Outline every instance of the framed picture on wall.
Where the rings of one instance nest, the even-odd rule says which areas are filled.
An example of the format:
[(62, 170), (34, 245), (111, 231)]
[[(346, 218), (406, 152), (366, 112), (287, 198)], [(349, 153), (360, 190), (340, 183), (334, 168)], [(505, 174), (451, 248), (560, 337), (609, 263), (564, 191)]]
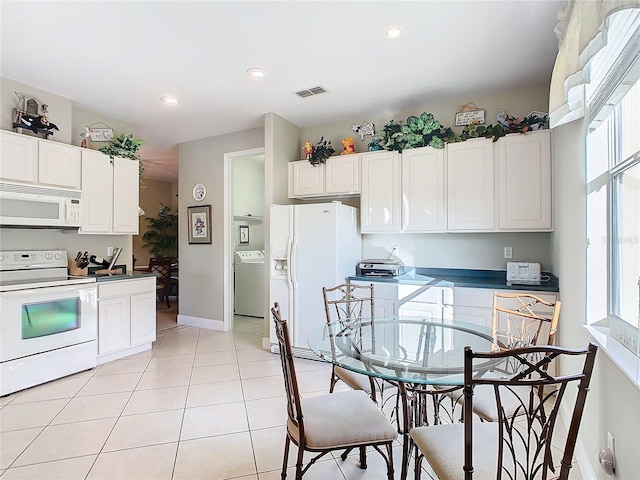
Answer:
[(188, 207), (188, 217), (189, 235), (188, 240), (189, 244), (211, 244), (211, 205), (204, 205), (202, 206), (196, 206)]
[(247, 225), (240, 225), (239, 228), (239, 243), (242, 244), (249, 244), (249, 226)]

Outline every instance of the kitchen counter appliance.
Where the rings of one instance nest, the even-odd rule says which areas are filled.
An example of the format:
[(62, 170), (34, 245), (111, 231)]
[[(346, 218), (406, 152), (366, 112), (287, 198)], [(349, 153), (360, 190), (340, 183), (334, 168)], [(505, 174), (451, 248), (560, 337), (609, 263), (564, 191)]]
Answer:
[(67, 275), (67, 251), (6, 251), (0, 253), (0, 363), (0, 397), (8, 394), (68, 375), (95, 367), (97, 351), (97, 289), (94, 277), (71, 277)]
[(398, 276), (405, 273), (405, 267), (403, 262), (398, 259), (367, 259), (358, 263), (356, 267), (356, 272), (357, 276), (388, 277)]

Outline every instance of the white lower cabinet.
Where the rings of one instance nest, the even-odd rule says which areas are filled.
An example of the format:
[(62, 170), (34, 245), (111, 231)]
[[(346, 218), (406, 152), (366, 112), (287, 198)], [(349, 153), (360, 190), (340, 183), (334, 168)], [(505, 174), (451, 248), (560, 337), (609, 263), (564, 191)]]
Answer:
[[(455, 321), (465, 322), (490, 328), (492, 326), (493, 304), (493, 289), (481, 288), (455, 287), (453, 290), (453, 314)], [(515, 290), (499, 290), (500, 293), (513, 294), (531, 294), (549, 302), (554, 302), (558, 300), (557, 294), (550, 292)], [(539, 306), (536, 313), (549, 314), (553, 309), (543, 306)], [(515, 299), (512, 307), (517, 308), (520, 306)], [(512, 306), (503, 302), (503, 306), (511, 307)]]
[(151, 348), (151, 343), (156, 339), (156, 284), (155, 277), (117, 281), (107, 281), (98, 285), (98, 364), (127, 356)]

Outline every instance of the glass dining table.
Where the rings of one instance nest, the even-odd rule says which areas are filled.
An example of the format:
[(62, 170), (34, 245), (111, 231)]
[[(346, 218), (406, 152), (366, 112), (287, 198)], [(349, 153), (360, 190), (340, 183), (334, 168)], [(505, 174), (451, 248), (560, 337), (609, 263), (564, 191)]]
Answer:
[[(439, 421), (439, 401), (445, 393), (461, 389), (463, 384), (464, 360), (464, 348), (469, 345), (474, 351), (494, 351), (500, 348), (494, 341), (489, 327), (441, 319), (400, 316), (361, 317), (350, 321), (337, 321), (317, 327), (308, 335), (308, 345), (322, 360), (352, 371), (381, 379), (381, 385), (388, 384), (399, 389), (394, 410), (399, 432), (403, 437), (403, 457), (401, 479), (406, 480), (411, 442), (408, 434), (411, 428), (428, 423), (426, 411), (427, 398), (433, 400), (435, 424)], [(487, 363), (478, 366), (479, 371), (490, 370), (494, 365)]]

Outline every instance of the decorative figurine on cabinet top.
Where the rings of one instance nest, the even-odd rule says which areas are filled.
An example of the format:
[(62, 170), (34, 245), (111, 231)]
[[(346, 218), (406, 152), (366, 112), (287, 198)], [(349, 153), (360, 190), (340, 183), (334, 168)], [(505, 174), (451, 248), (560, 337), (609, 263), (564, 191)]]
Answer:
[[(36, 135), (40, 134), (46, 139), (54, 133), (53, 130), (60, 130), (57, 126), (49, 121), (48, 116), (48, 104), (41, 104), (38, 100), (23, 93), (15, 92), (16, 98), (16, 106), (13, 113), (13, 127), (17, 133), (22, 133), (22, 129), (27, 129), (31, 131)], [(38, 110), (42, 110), (42, 115), (38, 114)]]
[(358, 134), (363, 142), (364, 136), (367, 135), (373, 136), (375, 133), (375, 128), (373, 123), (365, 121), (363, 121), (362, 124), (356, 124), (352, 125), (352, 130)]
[(351, 154), (355, 153), (355, 150), (354, 141), (353, 137), (346, 137), (348, 138), (344, 138), (341, 140), (343, 147), (343, 151), (341, 155)]
[(306, 140), (303, 150), (304, 155), (306, 160), (310, 160), (312, 156), (313, 152), (313, 146), (311, 142)]

